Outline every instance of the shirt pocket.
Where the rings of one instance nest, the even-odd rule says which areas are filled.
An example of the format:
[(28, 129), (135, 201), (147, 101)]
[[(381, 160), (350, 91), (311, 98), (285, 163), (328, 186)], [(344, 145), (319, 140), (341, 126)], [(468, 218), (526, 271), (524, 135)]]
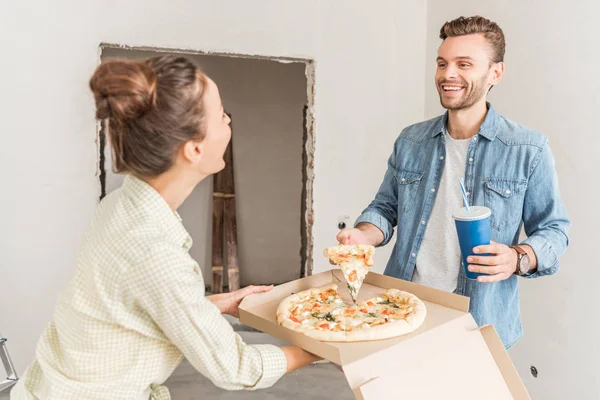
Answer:
[(516, 231), (520, 225), (525, 194), (528, 184), (528, 180), (516, 179), (494, 178), (487, 178), (484, 180), (485, 188), (485, 204), (492, 212), (490, 220), (490, 226), (498, 231), (502, 231), (508, 229)]
[(410, 212), (414, 209), (415, 201), (421, 181), (424, 175), (424, 172), (418, 172), (405, 169), (398, 169), (400, 170), (395, 170), (394, 175), (398, 184), (398, 209), (402, 214), (406, 214)]

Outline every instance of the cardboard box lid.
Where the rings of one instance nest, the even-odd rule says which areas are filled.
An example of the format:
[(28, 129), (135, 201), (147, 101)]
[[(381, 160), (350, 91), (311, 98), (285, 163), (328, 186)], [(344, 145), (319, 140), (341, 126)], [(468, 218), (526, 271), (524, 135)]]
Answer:
[[(479, 329), (472, 316), (468, 313), (469, 303), (468, 298), (371, 272), (367, 276), (359, 293), (359, 300), (365, 300), (381, 294), (390, 288), (396, 288), (413, 293), (425, 303), (427, 310), (426, 320), (418, 330), (410, 334), (386, 340), (344, 343), (319, 341), (280, 326), (276, 320), (276, 310), (281, 300), (294, 293), (333, 282), (338, 284), (338, 290), (345, 301), (351, 302), (342, 272), (335, 269), (278, 286), (269, 292), (247, 297), (240, 306), (240, 322), (272, 335), (331, 361), (341, 366), (351, 388), (357, 397), (369, 400), (397, 393), (406, 398), (446, 398), (455, 393), (463, 399), (470, 398), (503, 399), (530, 399), (498, 336), (491, 327)], [(487, 391), (485, 396), (465, 395), (469, 393), (480, 393), (485, 387)], [(424, 394), (432, 390), (431, 397)], [(466, 384), (471, 392), (466, 392)]]
[[(410, 357), (410, 362), (393, 362), (386, 373), (354, 389), (356, 399), (372, 400), (390, 397), (390, 394), (396, 394), (405, 398), (458, 400), (471, 399), (502, 400), (527, 400), (531, 399), (493, 326), (488, 325), (462, 335), (456, 335), (451, 338), (453, 344), (421, 352), (417, 359)], [(410, 386), (404, 383), (410, 381)], [(410, 356), (405, 352), (404, 357)]]

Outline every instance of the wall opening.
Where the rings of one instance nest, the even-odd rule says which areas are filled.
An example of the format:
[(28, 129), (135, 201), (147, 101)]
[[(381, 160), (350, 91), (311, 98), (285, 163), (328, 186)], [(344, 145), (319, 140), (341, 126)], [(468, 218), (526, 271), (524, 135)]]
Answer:
[[(231, 54), (219, 54), (185, 50), (131, 47), (109, 44), (101, 44), (100, 61), (112, 58), (142, 59), (169, 53), (183, 54), (192, 59), (217, 83), (226, 111), (232, 116), (233, 155), (238, 243), (237, 247), (241, 286), (256, 284), (282, 283), (312, 274), (313, 229), (314, 130), (313, 108), (314, 96), (314, 64), (313, 60)], [(209, 178), (200, 183), (178, 211), (194, 242), (190, 254), (200, 263), (207, 288), (211, 290), (212, 208), (213, 179)], [(105, 133), (100, 125), (98, 130), (99, 156), (99, 181), (101, 198), (120, 186), (124, 176), (113, 173), (110, 152)]]

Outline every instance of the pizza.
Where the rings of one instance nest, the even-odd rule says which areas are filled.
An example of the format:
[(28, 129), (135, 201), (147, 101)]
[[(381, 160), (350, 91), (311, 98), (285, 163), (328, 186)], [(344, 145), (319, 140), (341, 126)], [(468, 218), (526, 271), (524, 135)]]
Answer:
[(277, 322), (282, 326), (322, 341), (348, 342), (385, 339), (407, 334), (419, 328), (425, 319), (426, 315), (426, 308), (423, 302), (416, 296), (407, 292), (396, 289), (390, 289), (380, 296), (348, 306), (342, 300), (337, 290), (337, 285), (333, 283), (325, 286), (309, 289), (287, 297), (280, 304), (277, 310)]
[(374, 247), (369, 245), (338, 245), (340, 246), (331, 247), (324, 250), (324, 255), (330, 259), (333, 263), (339, 266), (342, 271), (347, 282), (348, 289), (354, 303), (356, 302), (360, 288), (373, 263), (373, 259)]

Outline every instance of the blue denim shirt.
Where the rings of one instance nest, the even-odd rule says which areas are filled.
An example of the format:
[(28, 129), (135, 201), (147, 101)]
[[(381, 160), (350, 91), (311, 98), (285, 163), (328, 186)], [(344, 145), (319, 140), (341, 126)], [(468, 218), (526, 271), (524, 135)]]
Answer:
[[(559, 258), (568, 246), (567, 232), (570, 224), (559, 190), (553, 157), (546, 137), (504, 118), (488, 103), (488, 113), (479, 131), (470, 142), (466, 163), (465, 183), (470, 205), (484, 205), (491, 209), (491, 240), (508, 245), (517, 244), (522, 225), (527, 237), (522, 243), (532, 246), (537, 258), (537, 271), (531, 278), (555, 273), (559, 267)], [(398, 237), (385, 271), (387, 275), (410, 281), (413, 275), (416, 260), (436, 197), (444, 166), (447, 113), (436, 118), (405, 128), (396, 141), (383, 182), (375, 198), (355, 223), (367, 222), (377, 226), (383, 233), (384, 239), (380, 246), (387, 244), (393, 235), (393, 230), (397, 225)], [(493, 323), (507, 349), (511, 347), (522, 337), (517, 276), (495, 283), (482, 283), (467, 279), (461, 266), (456, 293), (470, 297), (470, 311), (479, 326)]]

